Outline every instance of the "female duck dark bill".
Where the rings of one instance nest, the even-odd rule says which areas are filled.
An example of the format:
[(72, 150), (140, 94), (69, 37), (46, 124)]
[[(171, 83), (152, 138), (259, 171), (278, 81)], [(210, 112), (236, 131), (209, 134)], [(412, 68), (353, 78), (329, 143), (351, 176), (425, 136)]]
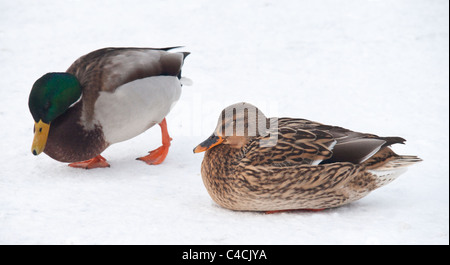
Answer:
[(167, 155), (171, 139), (167, 131), (166, 116), (179, 98), (181, 93), (181, 70), (185, 57), (190, 53), (171, 53), (167, 51), (173, 48), (156, 49), (148, 48), (105, 48), (90, 53), (76, 60), (65, 73), (48, 73), (36, 81), (31, 91), (29, 99), (29, 108), (35, 121), (32, 154), (37, 155), (43, 152), (56, 160), (63, 162), (73, 162), (68, 166), (84, 168), (109, 167), (105, 159), (100, 155), (109, 145), (130, 139), (140, 134), (156, 124), (160, 125), (162, 133), (162, 146), (143, 157), (137, 158), (149, 164), (154, 165), (162, 163)]
[[(232, 210), (255, 211), (264, 211), (268, 212), (303, 209), (322, 209), (340, 206), (362, 198), (373, 190), (391, 182), (406, 170), (406, 167), (422, 160), (415, 156), (403, 156), (395, 154), (389, 146), (396, 143), (404, 143), (405, 139), (398, 137), (380, 137), (376, 135), (356, 132), (339, 127), (326, 125), (304, 119), (288, 118), (274, 118), (268, 119), (253, 105), (246, 103), (240, 103), (227, 107), (222, 113), (212, 136), (194, 149), (195, 153), (206, 151), (201, 167), (202, 179), (212, 199), (221, 206)], [(269, 145), (260, 143), (271, 138), (276, 138), (275, 144)], [(266, 124), (265, 129), (261, 130), (261, 124)], [(243, 130), (239, 130), (240, 124), (244, 124)], [(257, 117), (249, 113), (259, 113)], [(226, 116), (225, 113), (234, 113)]]

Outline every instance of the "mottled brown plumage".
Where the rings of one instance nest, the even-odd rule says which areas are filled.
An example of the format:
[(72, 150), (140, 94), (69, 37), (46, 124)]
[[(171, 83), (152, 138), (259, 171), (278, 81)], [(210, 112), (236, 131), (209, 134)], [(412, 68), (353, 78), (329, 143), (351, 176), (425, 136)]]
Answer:
[[(319, 209), (335, 207), (360, 199), (373, 190), (392, 181), (409, 165), (421, 160), (414, 156), (398, 156), (388, 146), (395, 143), (402, 143), (406, 140), (399, 137), (379, 137), (375, 135), (355, 132), (339, 127), (325, 125), (303, 119), (287, 118), (274, 118), (268, 119), (260, 112), (259, 122), (264, 121), (268, 124), (277, 125), (266, 129), (263, 136), (259, 131), (256, 135), (243, 134), (239, 136), (235, 134), (226, 135), (227, 128), (236, 131), (236, 121), (245, 120), (245, 129), (257, 121), (238, 109), (233, 116), (226, 119), (222, 113), (212, 139), (219, 139), (220, 143), (211, 148), (200, 145), (193, 152), (203, 151), (207, 148), (201, 168), (203, 181), (213, 200), (223, 207), (234, 210), (255, 211), (269, 211), (301, 209)], [(260, 141), (276, 135), (276, 145), (264, 147), (260, 145)], [(241, 108), (250, 109), (255, 107), (247, 103), (238, 103), (226, 109)], [(228, 138), (244, 138), (240, 146), (229, 144)]]

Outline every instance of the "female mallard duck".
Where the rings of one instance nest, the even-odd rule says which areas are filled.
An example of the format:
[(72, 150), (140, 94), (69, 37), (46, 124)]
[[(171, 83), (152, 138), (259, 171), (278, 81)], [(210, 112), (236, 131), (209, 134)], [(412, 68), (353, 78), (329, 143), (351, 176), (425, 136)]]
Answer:
[(165, 117), (179, 98), (181, 93), (181, 70), (185, 57), (190, 53), (169, 53), (170, 48), (157, 49), (147, 48), (104, 48), (85, 55), (74, 62), (65, 73), (47, 73), (34, 83), (29, 98), (29, 107), (35, 122), (34, 130), (35, 134), (32, 146), (32, 154), (37, 155), (43, 152), (56, 160), (63, 162), (74, 162), (68, 166), (84, 168), (109, 167), (105, 159), (100, 155), (109, 145), (135, 137), (156, 124), (160, 125), (162, 133), (162, 146), (139, 159), (149, 164), (159, 164), (164, 161), (169, 149), (171, 139), (168, 133)]
[(195, 153), (206, 151), (202, 164), (201, 171), (204, 184), (213, 200), (223, 207), (234, 210), (255, 211), (264, 211), (268, 212), (288, 210), (307, 209), (315, 210), (340, 206), (362, 198), (375, 189), (389, 183), (405, 171), (406, 167), (421, 160), (415, 156), (401, 156), (394, 153), (388, 146), (397, 143), (403, 143), (405, 139), (398, 137), (379, 137), (375, 135), (355, 132), (339, 127), (326, 125), (304, 119), (284, 118), (266, 118), (263, 113), (254, 106), (247, 103), (237, 103), (223, 110), (213, 135), (194, 149)]

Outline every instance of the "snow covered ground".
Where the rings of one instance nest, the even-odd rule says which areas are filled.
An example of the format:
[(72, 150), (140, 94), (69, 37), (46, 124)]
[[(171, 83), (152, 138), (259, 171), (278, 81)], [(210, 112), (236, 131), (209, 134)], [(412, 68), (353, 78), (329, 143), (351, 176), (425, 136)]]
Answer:
[[(195, 1), (99, 1), (52, 1), (0, 0), (0, 144), (0, 244), (449, 244), (449, 2), (445, 0), (375, 0), (371, 1), (349, 0), (289, 1), (285, 0), (245, 1), (238, 0), (220, 1), (201, 0)], [(423, 160), (394, 182), (347, 206), (317, 213), (303, 212), (271, 214), (229, 211), (218, 206), (211, 200), (201, 180), (200, 169), (203, 154), (193, 154), (191, 150), (213, 132), (219, 112), (227, 105), (242, 101), (254, 103), (268, 116), (285, 116), (300, 117), (384, 136), (402, 136), (408, 140), (406, 145), (395, 146), (394, 150), (401, 154), (419, 155)], [(183, 50), (193, 53), (186, 60), (183, 74), (194, 81), (194, 86), (184, 87), (181, 99), (167, 118), (169, 130), (174, 139), (167, 160), (160, 166), (149, 166), (135, 159), (160, 145), (160, 130), (156, 127), (134, 139), (112, 146), (103, 153), (112, 166), (107, 169), (79, 170), (53, 160), (43, 154), (35, 158), (30, 151), (33, 123), (27, 104), (29, 92), (34, 81), (46, 72), (63, 71), (78, 57), (98, 48), (114, 46), (162, 47), (184, 45)]]

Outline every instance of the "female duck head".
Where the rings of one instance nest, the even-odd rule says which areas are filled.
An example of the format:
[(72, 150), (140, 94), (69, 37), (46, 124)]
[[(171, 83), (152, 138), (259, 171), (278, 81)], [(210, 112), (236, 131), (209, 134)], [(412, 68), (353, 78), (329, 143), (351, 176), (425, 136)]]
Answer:
[(267, 134), (267, 126), (268, 120), (262, 112), (256, 107), (248, 103), (243, 102), (234, 104), (224, 109), (221, 114), (214, 132), (209, 138), (200, 144), (194, 149), (194, 153), (202, 152), (207, 150), (222, 143), (228, 144), (233, 148), (240, 148), (247, 143), (250, 138), (265, 135)]
[(78, 100), (80, 99), (82, 93), (80, 83), (76, 77), (67, 73), (47, 73), (35, 82), (30, 93), (29, 100), (29, 108), (35, 122), (35, 136), (33, 141), (32, 152), (33, 154), (37, 155), (44, 150), (48, 135), (50, 123), (59, 116), (66, 112), (69, 107)]

